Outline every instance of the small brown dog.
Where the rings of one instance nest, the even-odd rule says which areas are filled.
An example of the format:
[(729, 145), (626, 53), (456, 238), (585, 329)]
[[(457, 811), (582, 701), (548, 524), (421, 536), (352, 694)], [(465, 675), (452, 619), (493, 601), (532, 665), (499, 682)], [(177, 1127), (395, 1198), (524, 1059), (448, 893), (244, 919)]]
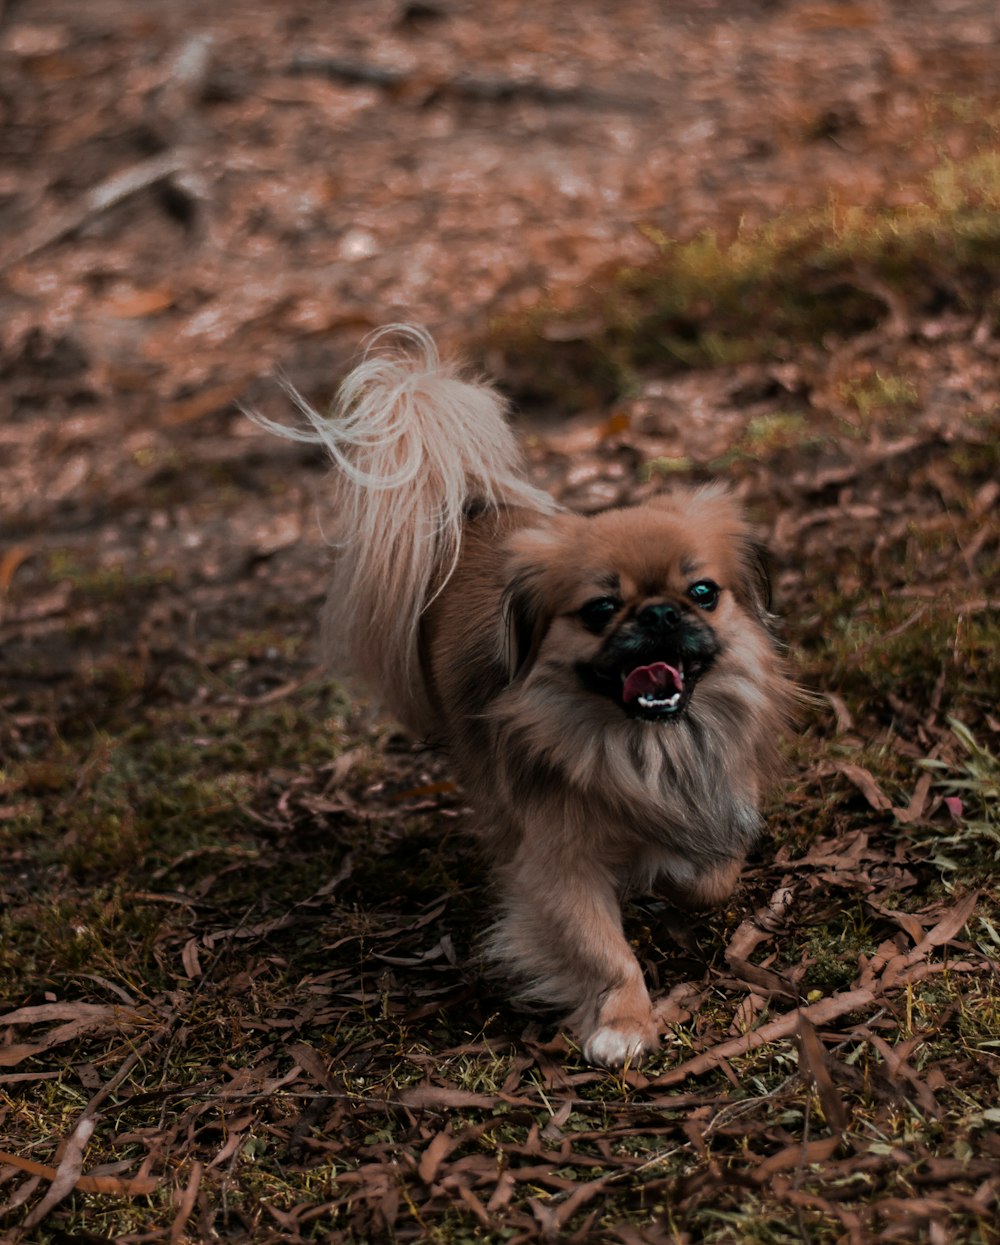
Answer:
[(613, 1067), (635, 1060), (658, 1045), (657, 1025), (641, 969), (623, 933), (619, 899), (625, 890), (661, 884), (679, 902), (697, 906), (718, 903), (733, 890), (747, 851), (761, 830), (758, 800), (777, 770), (777, 747), (796, 695), (769, 634), (768, 583), (740, 510), (721, 486), (679, 490), (643, 505), (586, 517), (564, 511), (525, 480), (499, 397), (488, 386), (465, 382), (439, 360), (432, 340), (419, 329), (393, 326), (413, 348), (408, 352), (367, 358), (344, 382), (336, 410), (326, 419), (296, 399), (310, 426), (299, 431), (259, 420), (281, 434), (324, 444), (336, 463), (333, 504), (338, 555), (324, 623), (330, 654), (338, 670), (362, 675), (413, 733), (447, 748), (472, 799), (501, 888), (501, 914), (488, 939), (489, 953), (517, 979), (523, 996), (567, 1009), (588, 1061)]

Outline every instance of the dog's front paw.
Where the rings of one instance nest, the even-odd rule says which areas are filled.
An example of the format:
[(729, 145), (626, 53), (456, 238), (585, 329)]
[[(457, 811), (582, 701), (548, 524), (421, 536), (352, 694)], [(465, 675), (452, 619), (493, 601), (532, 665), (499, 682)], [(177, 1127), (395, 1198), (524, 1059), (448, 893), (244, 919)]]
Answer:
[(643, 1024), (638, 1021), (622, 1020), (603, 1025), (589, 1035), (582, 1045), (583, 1054), (587, 1062), (608, 1068), (619, 1068), (625, 1065), (636, 1066), (647, 1053), (657, 1049), (659, 1041), (655, 1026), (650, 1023)]

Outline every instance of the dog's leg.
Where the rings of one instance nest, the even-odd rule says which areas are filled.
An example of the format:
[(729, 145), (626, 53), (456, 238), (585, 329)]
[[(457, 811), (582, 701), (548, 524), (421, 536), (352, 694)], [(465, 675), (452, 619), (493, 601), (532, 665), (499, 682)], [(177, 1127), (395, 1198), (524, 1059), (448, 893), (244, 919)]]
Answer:
[(539, 852), (526, 840), (505, 872), (505, 911), (490, 940), (493, 953), (527, 983), (532, 998), (573, 1009), (568, 1022), (580, 1036), (586, 1060), (612, 1068), (636, 1061), (659, 1044), (648, 991), (638, 962), (623, 933), (617, 883), (612, 871), (587, 858), (555, 859), (549, 851)]

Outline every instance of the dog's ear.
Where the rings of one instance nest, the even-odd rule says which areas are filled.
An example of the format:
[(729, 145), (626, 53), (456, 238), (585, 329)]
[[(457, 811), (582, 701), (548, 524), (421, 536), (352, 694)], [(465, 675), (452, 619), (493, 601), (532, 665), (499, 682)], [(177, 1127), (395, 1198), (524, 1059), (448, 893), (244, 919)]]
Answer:
[(741, 553), (741, 581), (738, 592), (740, 599), (776, 644), (780, 644), (776, 635), (777, 620), (772, 610), (771, 558), (767, 548), (763, 543), (747, 537), (743, 542)]
[(752, 600), (758, 613), (766, 617), (770, 617), (772, 604), (771, 561), (769, 550), (762, 542), (750, 539), (745, 542), (743, 559), (745, 584), (748, 595)]
[(547, 562), (558, 542), (558, 535), (552, 528), (521, 530), (511, 538), (509, 545), (511, 556), (507, 569), (506, 584), (502, 599), (503, 643), (508, 682), (512, 684), (526, 676), (532, 667), (551, 620), (551, 611), (546, 604), (545, 581)]
[(546, 630), (536, 577), (529, 574), (516, 574), (509, 580), (503, 597), (502, 608), (504, 625), (505, 659), (508, 681), (511, 685), (525, 676), (533, 665)]

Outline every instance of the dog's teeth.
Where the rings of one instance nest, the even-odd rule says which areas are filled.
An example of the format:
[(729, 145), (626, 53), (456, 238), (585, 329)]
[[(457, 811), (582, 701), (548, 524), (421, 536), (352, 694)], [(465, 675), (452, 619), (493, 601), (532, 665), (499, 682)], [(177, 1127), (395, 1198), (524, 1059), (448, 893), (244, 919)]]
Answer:
[(681, 692), (675, 692), (671, 696), (664, 698), (660, 698), (645, 694), (638, 697), (638, 702), (643, 708), (660, 709), (673, 709), (679, 704), (681, 697)]

